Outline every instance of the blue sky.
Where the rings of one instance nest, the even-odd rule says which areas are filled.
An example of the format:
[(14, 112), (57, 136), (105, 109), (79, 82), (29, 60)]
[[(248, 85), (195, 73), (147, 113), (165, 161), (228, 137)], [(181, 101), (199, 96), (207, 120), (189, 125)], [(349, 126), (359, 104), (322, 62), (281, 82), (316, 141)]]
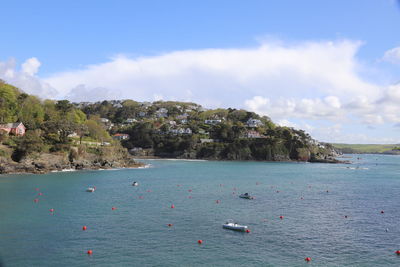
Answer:
[(400, 80), (400, 41), (399, 37), (400, 9), (397, 0), (336, 0), (222, 1), (89, 1), (15, 1), (1, 1), (2, 27), (0, 47), (0, 77), (21, 87), (26, 91), (44, 97), (67, 97), (73, 100), (98, 100), (102, 98), (131, 98), (139, 100), (171, 99), (196, 101), (207, 107), (228, 106), (250, 109), (268, 115), (282, 124), (306, 129), (320, 140), (371, 143), (400, 142), (396, 101), (400, 93), (395, 84)]

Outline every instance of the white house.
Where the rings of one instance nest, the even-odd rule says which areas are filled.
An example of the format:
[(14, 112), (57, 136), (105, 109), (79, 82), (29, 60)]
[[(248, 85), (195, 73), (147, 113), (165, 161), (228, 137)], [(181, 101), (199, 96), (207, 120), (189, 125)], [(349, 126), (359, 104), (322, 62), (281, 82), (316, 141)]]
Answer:
[(252, 127), (253, 128), (261, 126), (263, 126), (263, 124), (260, 120), (251, 118), (250, 117), (246, 123), (248, 127)]
[(247, 130), (245, 137), (250, 138), (261, 138), (262, 136), (259, 132), (252, 130), (248, 131)]
[(102, 118), (100, 119), (102, 123), (108, 123), (109, 121), (110, 120), (106, 118)]
[(206, 125), (207, 124), (214, 125), (221, 123), (223, 121), (220, 119), (208, 119), (210, 120), (205, 120)]
[(159, 118), (163, 118), (168, 117), (168, 110), (165, 108), (161, 108), (156, 111), (156, 116)]
[(132, 123), (137, 122), (137, 120), (133, 118), (129, 118), (125, 121), (128, 123)]

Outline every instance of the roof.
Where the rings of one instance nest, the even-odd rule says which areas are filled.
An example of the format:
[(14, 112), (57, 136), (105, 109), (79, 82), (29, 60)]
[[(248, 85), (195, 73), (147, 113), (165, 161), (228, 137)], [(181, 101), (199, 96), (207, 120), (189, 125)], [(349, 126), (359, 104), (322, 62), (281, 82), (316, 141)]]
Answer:
[(21, 123), (23, 122), (18, 122), (16, 123), (12, 123), (0, 124), (0, 127), (3, 128), (16, 128), (20, 125), (22, 124), (22, 126), (26, 127)]
[(114, 136), (128, 136), (130, 135), (126, 134), (117, 133), (117, 134), (112, 135)]

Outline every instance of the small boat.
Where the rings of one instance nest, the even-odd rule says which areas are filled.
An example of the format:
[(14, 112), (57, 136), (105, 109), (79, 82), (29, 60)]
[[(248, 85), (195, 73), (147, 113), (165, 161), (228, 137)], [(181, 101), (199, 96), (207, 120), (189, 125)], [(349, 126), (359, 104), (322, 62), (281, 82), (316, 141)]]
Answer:
[(95, 188), (94, 187), (90, 187), (86, 189), (86, 192), (94, 192), (95, 190)]
[(135, 181), (135, 182), (132, 183), (132, 186), (139, 186), (139, 183)]
[(241, 198), (248, 199), (254, 199), (254, 197), (249, 195), (248, 193), (245, 193), (238, 196)]
[(238, 223), (231, 221), (233, 220), (229, 220), (222, 226), (225, 230), (226, 229), (237, 231), (245, 231), (249, 228), (248, 227), (244, 225), (239, 225)]

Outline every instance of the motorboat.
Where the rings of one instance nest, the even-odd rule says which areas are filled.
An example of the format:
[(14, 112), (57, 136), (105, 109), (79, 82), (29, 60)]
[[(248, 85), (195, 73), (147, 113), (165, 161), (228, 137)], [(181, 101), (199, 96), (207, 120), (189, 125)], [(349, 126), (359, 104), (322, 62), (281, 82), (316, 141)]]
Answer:
[(139, 186), (139, 183), (135, 181), (135, 182), (132, 183), (132, 186)]
[(241, 198), (248, 199), (253, 199), (255, 198), (247, 193), (245, 193), (238, 196)]
[(94, 187), (90, 187), (86, 189), (86, 192), (94, 192), (95, 190), (95, 188)]
[(231, 221), (233, 220), (229, 220), (222, 226), (225, 230), (226, 229), (237, 231), (244, 231), (248, 230), (248, 227), (244, 225), (239, 225), (238, 223)]

